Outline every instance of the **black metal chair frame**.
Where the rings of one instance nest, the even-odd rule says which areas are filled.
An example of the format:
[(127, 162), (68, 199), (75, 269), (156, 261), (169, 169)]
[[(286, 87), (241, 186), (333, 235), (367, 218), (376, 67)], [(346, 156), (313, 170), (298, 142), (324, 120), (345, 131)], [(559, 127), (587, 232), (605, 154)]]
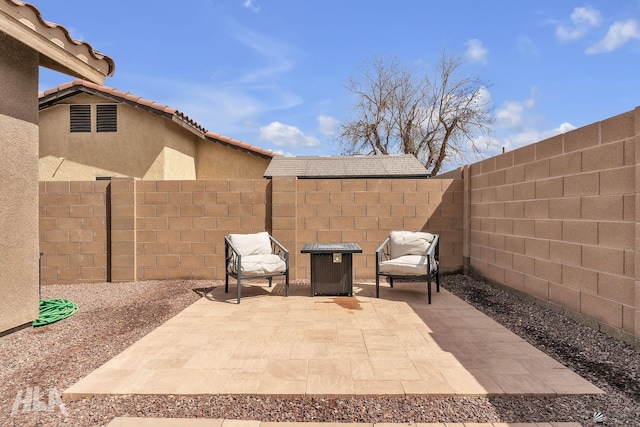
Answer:
[(289, 296), (289, 251), (273, 237), (269, 236), (272, 248), (272, 253), (277, 255), (285, 261), (286, 269), (284, 272), (279, 272), (268, 274), (259, 275), (243, 274), (241, 266), (242, 261), (242, 257), (236, 247), (232, 244), (230, 234), (225, 237), (225, 293), (228, 293), (229, 287), (229, 276), (234, 277), (237, 281), (237, 303), (240, 304), (241, 294), (242, 280), (263, 279), (267, 279), (271, 288), (273, 277), (285, 276), (285, 295)]
[[(400, 275), (380, 272), (380, 264), (384, 261), (392, 259), (390, 253), (390, 245), (391, 237), (389, 236), (376, 251), (376, 297), (379, 298), (379, 292), (380, 276), (386, 276), (389, 281), (390, 287), (393, 288), (394, 280), (416, 282), (427, 281), (428, 303), (431, 304), (432, 288), (431, 283), (435, 278), (437, 292), (441, 291), (440, 290), (439, 251), (439, 235), (434, 235), (434, 239), (431, 244), (426, 254), (429, 274), (425, 275)], [(430, 266), (435, 264), (437, 266), (435, 271), (432, 271)]]

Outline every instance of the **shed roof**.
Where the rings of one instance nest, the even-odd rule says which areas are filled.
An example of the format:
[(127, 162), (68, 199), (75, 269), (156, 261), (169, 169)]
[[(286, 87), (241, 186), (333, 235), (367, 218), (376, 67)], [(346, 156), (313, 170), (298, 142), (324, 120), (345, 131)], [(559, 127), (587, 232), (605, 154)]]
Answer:
[(276, 176), (295, 176), (299, 178), (378, 178), (382, 177), (419, 178), (428, 178), (429, 174), (425, 167), (412, 155), (379, 155), (337, 156), (313, 156), (293, 157), (279, 156), (272, 159), (264, 174), (267, 179)]
[(96, 83), (103, 83), (106, 76), (112, 76), (115, 71), (115, 63), (111, 58), (95, 50), (86, 42), (74, 40), (63, 26), (45, 21), (36, 6), (16, 0), (0, 0), (0, 31), (17, 40), (38, 52), (41, 66), (70, 75), (90, 80)]
[(67, 98), (74, 96), (80, 93), (87, 93), (96, 95), (148, 111), (173, 121), (183, 127), (202, 138), (265, 158), (272, 158), (277, 155), (269, 150), (263, 149), (241, 141), (208, 131), (202, 126), (177, 109), (125, 92), (109, 87), (78, 79), (45, 91), (39, 94), (39, 109), (44, 110)]

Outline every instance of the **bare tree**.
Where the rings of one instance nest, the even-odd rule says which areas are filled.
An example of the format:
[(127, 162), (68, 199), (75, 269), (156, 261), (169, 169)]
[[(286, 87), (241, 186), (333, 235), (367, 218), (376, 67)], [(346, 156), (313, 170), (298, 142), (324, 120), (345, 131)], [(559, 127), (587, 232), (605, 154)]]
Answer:
[(341, 125), (340, 140), (344, 154), (369, 154), (374, 155), (400, 153), (412, 154), (422, 162), (433, 176), (439, 172), (445, 159), (454, 157), (463, 158), (469, 150), (478, 154), (477, 139), (482, 136), (488, 138), (491, 134), (490, 126), (493, 122), (487, 88), (490, 86), (476, 77), (457, 77), (456, 73), (463, 62), (461, 58), (443, 53), (432, 78), (427, 75), (417, 76), (398, 64), (396, 60), (384, 60), (377, 57), (364, 67), (360, 76), (348, 80), (346, 87), (357, 99), (353, 112), (353, 118)]

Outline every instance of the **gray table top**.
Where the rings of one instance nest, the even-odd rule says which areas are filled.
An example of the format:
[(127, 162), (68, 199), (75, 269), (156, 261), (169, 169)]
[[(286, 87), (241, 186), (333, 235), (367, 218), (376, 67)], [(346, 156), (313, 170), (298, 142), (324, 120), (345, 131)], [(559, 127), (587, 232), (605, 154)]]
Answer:
[(362, 249), (360, 247), (357, 243), (307, 243), (301, 248), (301, 253), (309, 253), (313, 254), (326, 253), (362, 253)]

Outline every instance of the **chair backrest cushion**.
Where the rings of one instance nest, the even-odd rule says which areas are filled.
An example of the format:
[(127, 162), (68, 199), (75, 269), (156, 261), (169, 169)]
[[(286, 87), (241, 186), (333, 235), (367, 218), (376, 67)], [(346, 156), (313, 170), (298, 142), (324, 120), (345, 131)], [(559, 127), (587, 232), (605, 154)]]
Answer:
[(425, 255), (430, 245), (434, 238), (433, 234), (425, 232), (397, 231), (392, 231), (390, 234), (390, 255), (392, 259), (395, 258), (406, 255)]
[(260, 233), (248, 234), (230, 234), (230, 239), (232, 243), (238, 251), (241, 256), (272, 254), (272, 248), (268, 232), (258, 232)]

